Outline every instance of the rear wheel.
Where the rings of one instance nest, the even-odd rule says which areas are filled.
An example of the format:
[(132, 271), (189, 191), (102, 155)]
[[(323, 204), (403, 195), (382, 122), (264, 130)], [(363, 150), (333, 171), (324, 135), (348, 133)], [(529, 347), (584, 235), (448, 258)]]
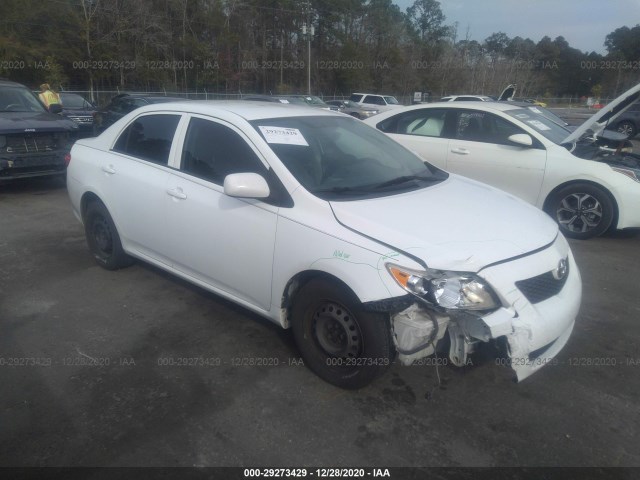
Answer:
[(126, 267), (133, 263), (133, 259), (124, 252), (117, 230), (113, 221), (106, 208), (102, 203), (96, 202), (91, 202), (87, 208), (85, 216), (85, 233), (89, 249), (99, 265), (108, 270), (114, 270)]
[(326, 381), (341, 388), (354, 389), (366, 386), (388, 369), (395, 356), (388, 317), (386, 314), (374, 313), (365, 311), (356, 296), (345, 287), (320, 279), (315, 279), (303, 286), (297, 294), (292, 306), (292, 326), (295, 339), (303, 359), (312, 371)]
[(578, 183), (562, 188), (554, 194), (547, 203), (546, 211), (558, 224), (563, 234), (568, 237), (579, 239), (587, 239), (601, 235), (611, 226), (615, 215), (613, 201), (605, 191), (597, 186), (583, 183)]

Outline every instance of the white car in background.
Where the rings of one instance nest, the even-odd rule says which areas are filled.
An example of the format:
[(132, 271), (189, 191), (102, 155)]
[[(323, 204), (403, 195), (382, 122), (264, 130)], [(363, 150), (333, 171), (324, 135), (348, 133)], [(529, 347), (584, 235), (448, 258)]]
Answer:
[(354, 93), (350, 95), (349, 101), (363, 107), (372, 107), (380, 112), (387, 111), (402, 107), (402, 106), (394, 96), (388, 95), (361, 93)]
[(542, 368), (568, 342), (581, 301), (581, 278), (568, 244), (549, 217), (513, 196), (424, 163), (419, 157), (357, 119), (315, 108), (248, 102), (189, 102), (160, 104), (137, 109), (107, 129), (100, 137), (76, 141), (68, 169), (68, 190), (74, 213), (84, 226), (89, 249), (99, 264), (110, 271), (130, 265), (133, 258), (143, 260), (246, 307), (285, 328), (290, 327), (306, 365), (326, 381), (344, 388), (361, 388), (386, 370), (397, 357), (404, 363), (433, 354), (448, 334), (450, 362), (463, 367), (471, 354), (480, 344), (493, 341), (503, 345), (519, 380)]
[(458, 101), (476, 101), (491, 102), (496, 100), (492, 97), (480, 95), (450, 95), (441, 98), (440, 100), (441, 102)]
[(640, 84), (613, 101), (578, 128), (572, 131), (552, 120), (536, 107), (507, 102), (449, 102), (415, 106), (384, 113), (365, 121), (416, 153), (435, 166), (488, 184), (513, 194), (542, 209), (555, 219), (566, 236), (585, 239), (599, 235), (611, 228), (623, 229), (640, 226), (640, 156), (630, 152), (624, 135), (603, 130), (639, 98), (640, 88)]

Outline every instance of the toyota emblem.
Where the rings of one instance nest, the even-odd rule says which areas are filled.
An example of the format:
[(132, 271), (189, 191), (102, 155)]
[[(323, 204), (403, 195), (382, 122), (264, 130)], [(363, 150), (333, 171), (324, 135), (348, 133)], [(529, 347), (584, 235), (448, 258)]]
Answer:
[(567, 274), (568, 270), (568, 264), (567, 259), (561, 259), (558, 263), (558, 265), (556, 269), (552, 271), (553, 276), (556, 280), (560, 280), (564, 279)]

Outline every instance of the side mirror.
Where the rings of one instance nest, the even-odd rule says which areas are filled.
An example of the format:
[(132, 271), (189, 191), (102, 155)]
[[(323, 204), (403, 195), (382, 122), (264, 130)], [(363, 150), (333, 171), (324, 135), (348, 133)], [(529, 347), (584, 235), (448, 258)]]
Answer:
[(527, 134), (516, 134), (509, 136), (508, 139), (510, 142), (521, 146), (530, 147), (533, 145), (533, 141), (531, 137)]
[(260, 175), (256, 173), (238, 173), (227, 175), (224, 180), (224, 193), (230, 197), (249, 198), (267, 198), (270, 194), (270, 189), (265, 179)]

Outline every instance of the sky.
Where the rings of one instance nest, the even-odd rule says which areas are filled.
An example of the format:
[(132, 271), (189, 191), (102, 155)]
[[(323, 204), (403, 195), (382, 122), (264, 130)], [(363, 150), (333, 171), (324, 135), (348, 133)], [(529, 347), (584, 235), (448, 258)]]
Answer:
[[(605, 37), (616, 29), (623, 26), (632, 27), (640, 23), (640, 0), (439, 0), (443, 13), (446, 17), (445, 24), (450, 25), (458, 21), (458, 40), (466, 38), (468, 29), (469, 39), (481, 42), (493, 33), (504, 32), (510, 38), (516, 37), (529, 38), (537, 43), (545, 35), (553, 39), (562, 35), (571, 47), (587, 52), (607, 53), (604, 45)], [(393, 0), (404, 12), (415, 0)]]

